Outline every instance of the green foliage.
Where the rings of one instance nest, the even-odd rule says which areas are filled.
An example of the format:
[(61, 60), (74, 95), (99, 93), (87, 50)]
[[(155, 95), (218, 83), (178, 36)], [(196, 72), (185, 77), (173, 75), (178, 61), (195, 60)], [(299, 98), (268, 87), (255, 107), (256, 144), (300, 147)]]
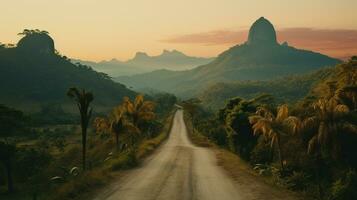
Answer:
[[(214, 137), (210, 137), (209, 130), (214, 130), (222, 125), (225, 129), (217, 131), (220, 136), (225, 136), (226, 140), (223, 146), (249, 160), (259, 174), (271, 177), (275, 183), (293, 190), (301, 191), (319, 199), (356, 199), (356, 165), (357, 119), (357, 63), (354, 57), (348, 62), (340, 64), (333, 68), (319, 71), (304, 77), (299, 77), (291, 81), (293, 86), (289, 85), (289, 81), (276, 80), (275, 84), (269, 85), (275, 81), (261, 82), (259, 87), (266, 87), (277, 97), (277, 102), (286, 101), (285, 97), (290, 96), (281, 88), (285, 87), (298, 91), (299, 87), (304, 91), (291, 99), (297, 104), (276, 106), (276, 102), (272, 100), (271, 96), (264, 95), (251, 100), (246, 100), (241, 97), (230, 98), (224, 107), (219, 110), (216, 117), (200, 115), (196, 126), (199, 132), (214, 142), (219, 143)], [(222, 88), (218, 88), (216, 93), (211, 93), (206, 96), (216, 100), (229, 95), (243, 94), (256, 95), (251, 89), (240, 88), (240, 84), (223, 84)], [(282, 170), (274, 170), (278, 159), (274, 159), (273, 154), (278, 154)], [(203, 104), (207, 103), (207, 99), (203, 99)], [(246, 82), (247, 85), (254, 82)], [(252, 137), (258, 134), (262, 136)], [(255, 91), (263, 91), (259, 89)]]
[(206, 120), (203, 120), (197, 123), (196, 128), (206, 137), (218, 145), (223, 147), (227, 146), (228, 140), (227, 142), (228, 136), (226, 132), (225, 127), (221, 125), (218, 121), (212, 118), (210, 118)]
[(16, 153), (15, 161), (15, 165), (14, 168), (16, 173), (15, 176), (17, 179), (17, 181), (27, 181), (33, 176), (37, 175), (42, 172), (44, 168), (48, 166), (50, 162), (53, 158), (48, 152), (33, 148), (28, 149), (26, 148), (19, 148)]
[(124, 154), (119, 156), (119, 158), (113, 160), (112, 162), (111, 169), (115, 171), (115, 170), (126, 169), (131, 168), (137, 166), (138, 162), (136, 158), (136, 155), (135, 150), (131, 149), (126, 152), (124, 152)]
[(261, 81), (244, 81), (228, 82), (218, 83), (214, 84), (207, 88), (201, 93), (200, 98), (205, 106), (214, 109), (224, 106), (224, 102), (229, 99), (239, 96), (239, 97), (247, 99), (251, 99), (263, 94), (269, 94), (273, 96), (275, 100), (279, 103), (295, 103), (309, 94), (310, 90), (318, 83), (333, 73), (333, 69), (322, 69), (312, 73), (301, 75), (290, 76), (273, 80)]
[(344, 177), (338, 179), (332, 184), (330, 198), (332, 200), (346, 200), (357, 199), (357, 189), (356, 191), (357, 185), (357, 175), (355, 171), (353, 170), (349, 170), (344, 176)]
[(6, 137), (23, 135), (24, 128), (25, 126), (26, 118), (22, 112), (18, 110), (13, 109), (0, 104), (0, 138)]
[(243, 159), (249, 160), (251, 152), (256, 144), (257, 138), (253, 134), (252, 128), (249, 122), (249, 116), (255, 113), (258, 106), (263, 105), (267, 103), (271, 104), (272, 102), (271, 96), (267, 95), (264, 95), (257, 98), (250, 100), (244, 100), (240, 98), (234, 98), (229, 100), (224, 108), (219, 110), (218, 115), (219, 120), (224, 124), (229, 134), (229, 144), (231, 150), (238, 153)]
[(287, 187), (290, 189), (297, 191), (302, 191), (307, 189), (308, 185), (311, 181), (311, 177), (309, 175), (302, 171), (298, 172), (294, 171), (291, 176), (287, 177), (286, 183), (287, 181)]
[(254, 146), (254, 147), (250, 154), (250, 163), (254, 165), (255, 164), (259, 163), (264, 164), (268, 164), (272, 162), (272, 151), (270, 146), (263, 137), (260, 137), (258, 141), (256, 146)]
[(177, 97), (174, 95), (167, 93), (161, 93), (153, 95), (153, 100), (156, 104), (156, 113), (160, 115), (161, 114), (165, 113), (169, 110), (172, 110), (174, 105), (175, 105), (177, 101)]
[(48, 125), (68, 124), (72, 124), (77, 122), (78, 121), (75, 115), (64, 111), (64, 110), (61, 104), (49, 103), (51, 104), (43, 104), (38, 112), (31, 114), (30, 113), (30, 118), (33, 125), (39, 126)]

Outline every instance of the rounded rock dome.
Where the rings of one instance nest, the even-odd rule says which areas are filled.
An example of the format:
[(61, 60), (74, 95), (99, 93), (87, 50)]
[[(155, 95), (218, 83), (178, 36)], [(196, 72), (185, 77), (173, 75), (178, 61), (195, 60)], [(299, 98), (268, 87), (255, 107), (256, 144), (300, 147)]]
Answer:
[(272, 45), (277, 44), (277, 41), (276, 32), (273, 25), (268, 20), (263, 17), (262, 17), (253, 23), (253, 24), (250, 29), (248, 39), (248, 44), (251, 45)]
[(55, 51), (54, 42), (52, 38), (47, 34), (43, 33), (35, 33), (33, 34), (29, 34), (24, 37), (18, 42), (17, 47), (22, 50), (27, 52), (43, 54), (53, 54)]

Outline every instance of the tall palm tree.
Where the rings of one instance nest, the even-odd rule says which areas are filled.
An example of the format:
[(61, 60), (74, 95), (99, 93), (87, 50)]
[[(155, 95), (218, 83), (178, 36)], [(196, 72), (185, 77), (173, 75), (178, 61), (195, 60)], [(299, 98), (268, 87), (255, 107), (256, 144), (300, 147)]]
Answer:
[(93, 100), (94, 98), (92, 93), (90, 92), (85, 91), (84, 89), (80, 90), (76, 88), (70, 88), (67, 93), (67, 96), (74, 100), (75, 101), (80, 113), (81, 121), (82, 142), (82, 166), (84, 171), (86, 168), (86, 150), (87, 130), (88, 126), (92, 113), (92, 108), (90, 108), (90, 104)]
[(340, 147), (339, 140), (339, 134), (345, 132), (342, 130), (349, 130), (356, 131), (356, 126), (349, 123), (344, 119), (349, 112), (349, 108), (345, 105), (340, 103), (333, 98), (331, 99), (320, 99), (313, 105), (315, 112), (313, 116), (309, 117), (302, 121), (301, 126), (304, 131), (309, 129), (314, 131), (313, 135), (309, 141), (308, 148), (308, 154), (316, 154), (329, 156), (334, 157), (338, 155)]
[(155, 116), (154, 110), (155, 106), (154, 102), (150, 101), (144, 101), (144, 96), (142, 95), (137, 95), (134, 101), (133, 102), (127, 97), (124, 98), (123, 103), (122, 105), (125, 110), (127, 115), (131, 118), (133, 125), (139, 128), (140, 122), (154, 120)]
[(282, 154), (281, 143), (281, 138), (284, 133), (285, 123), (292, 118), (289, 117), (288, 106), (284, 104), (284, 105), (278, 107), (276, 117), (272, 112), (267, 109), (263, 107), (258, 108), (255, 115), (249, 117), (249, 121), (252, 125), (254, 135), (262, 134), (266, 138), (270, 141), (270, 145), (272, 149), (276, 146), (278, 151), (279, 158), (282, 171), (284, 171), (284, 159)]

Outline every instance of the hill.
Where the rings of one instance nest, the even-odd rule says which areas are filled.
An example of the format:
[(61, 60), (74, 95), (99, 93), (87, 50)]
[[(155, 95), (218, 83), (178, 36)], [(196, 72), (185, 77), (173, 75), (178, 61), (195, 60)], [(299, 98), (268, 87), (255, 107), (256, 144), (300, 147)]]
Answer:
[(120, 61), (116, 59), (113, 59), (109, 61), (94, 62), (90, 61), (86, 61), (78, 60), (74, 59), (74, 62), (78, 62), (87, 65), (92, 66), (95, 70), (106, 73), (112, 77), (123, 76), (145, 73), (161, 69), (180, 70), (191, 69), (200, 65), (206, 64), (213, 60), (213, 58), (208, 58), (196, 57), (188, 56), (176, 50), (169, 51), (165, 49), (160, 55), (154, 56), (150, 56), (144, 52), (140, 52), (136, 53), (135, 57), (127, 61)]
[(334, 72), (333, 68), (328, 68), (326, 69), (321, 69), (315, 72), (309, 73), (305, 75), (291, 76), (281, 78), (267, 81), (240, 81), (221, 83), (217, 83), (207, 88), (199, 94), (199, 99), (201, 99), (204, 105), (209, 108), (215, 110), (219, 109), (225, 105), (227, 100), (238, 96), (247, 99), (252, 99), (256, 97), (261, 95), (266, 94), (272, 95), (275, 100), (279, 103), (295, 103), (303, 98), (309, 94), (313, 88), (317, 86), (320, 82), (330, 76)]
[(200, 66), (191, 70), (177, 72), (171, 71), (155, 71), (150, 73), (125, 77), (119, 77), (114, 80), (116, 80), (137, 88), (150, 87), (161, 90), (174, 93), (183, 97), (197, 94), (197, 92), (202, 90), (209, 85), (219, 82), (224, 82), (242, 80), (266, 80), (278, 78), (285, 76), (307, 73), (328, 66), (333, 66), (342, 61), (321, 54), (310, 51), (297, 49), (288, 45), (288, 42), (279, 45), (274, 27), (269, 21), (262, 17), (253, 24), (250, 30), (248, 40), (243, 44), (232, 47), (218, 56), (215, 60), (208, 64)]
[(39, 107), (45, 104), (60, 104), (65, 105), (69, 103), (66, 92), (69, 87), (74, 87), (84, 88), (93, 92), (95, 96), (95, 105), (102, 108), (109, 107), (117, 103), (125, 96), (134, 96), (135, 92), (127, 89), (125, 85), (113, 82), (106, 74), (97, 72), (85, 65), (73, 65), (68, 58), (60, 55), (55, 50), (54, 40), (46, 32), (28, 30), (23, 33), (24, 37), (18, 42), (17, 47), (10, 48), (0, 47), (0, 78), (1, 82), (0, 87), (0, 103), (18, 107), (25, 110), (38, 110)]

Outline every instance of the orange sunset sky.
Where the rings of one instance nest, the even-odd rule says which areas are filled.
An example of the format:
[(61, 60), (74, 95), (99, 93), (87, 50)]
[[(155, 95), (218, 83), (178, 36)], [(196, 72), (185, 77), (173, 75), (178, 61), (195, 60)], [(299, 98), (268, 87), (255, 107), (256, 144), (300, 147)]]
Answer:
[(345, 58), (357, 54), (357, 0), (231, 0), (1, 0), (0, 25), (1, 23), (0, 42), (5, 43), (16, 43), (19, 39), (18, 33), (25, 28), (47, 30), (55, 40), (56, 48), (63, 54), (69, 57), (96, 61), (114, 58), (125, 60), (129, 59), (138, 51), (143, 51), (151, 55), (159, 55), (163, 49), (176, 49), (189, 55), (207, 57), (216, 56), (231, 46), (245, 41), (249, 27), (259, 17), (264, 16), (272, 22), (277, 30), (279, 42), (287, 41), (290, 45), (300, 48), (314, 50), (334, 57)]

